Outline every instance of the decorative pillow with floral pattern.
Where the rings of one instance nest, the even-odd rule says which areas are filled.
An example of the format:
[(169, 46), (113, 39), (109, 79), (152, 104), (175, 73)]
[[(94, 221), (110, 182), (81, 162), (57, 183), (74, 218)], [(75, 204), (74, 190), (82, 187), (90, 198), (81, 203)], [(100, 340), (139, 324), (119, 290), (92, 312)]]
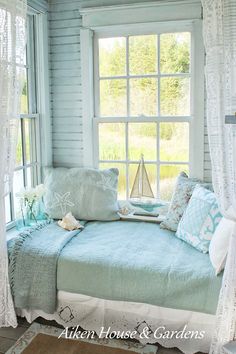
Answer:
[(195, 178), (189, 178), (185, 172), (181, 172), (177, 179), (175, 188), (170, 204), (167, 215), (160, 225), (160, 227), (164, 229), (168, 229), (172, 231), (177, 231), (178, 225), (181, 218), (185, 210), (192, 195), (193, 191), (195, 187), (200, 181)]

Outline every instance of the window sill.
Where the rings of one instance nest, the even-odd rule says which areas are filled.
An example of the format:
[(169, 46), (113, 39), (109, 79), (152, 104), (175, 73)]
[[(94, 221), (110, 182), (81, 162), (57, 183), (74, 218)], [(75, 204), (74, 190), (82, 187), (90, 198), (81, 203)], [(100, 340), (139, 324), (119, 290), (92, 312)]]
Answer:
[(14, 228), (15, 228), (15, 221), (10, 221), (12, 222), (8, 222), (6, 225), (6, 230), (7, 232)]
[(18, 236), (19, 232), (16, 228), (15, 226), (12, 227), (6, 230), (6, 237), (7, 241), (8, 241)]

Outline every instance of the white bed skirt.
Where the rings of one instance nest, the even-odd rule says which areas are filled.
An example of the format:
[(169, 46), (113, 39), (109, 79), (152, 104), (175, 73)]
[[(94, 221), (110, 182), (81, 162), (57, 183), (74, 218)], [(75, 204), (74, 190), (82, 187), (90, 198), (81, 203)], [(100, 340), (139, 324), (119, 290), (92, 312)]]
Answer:
[[(22, 309), (17, 311), (19, 315), (25, 317), (30, 323), (40, 316), (48, 320), (54, 320), (65, 327), (75, 327), (79, 325), (85, 330), (94, 331), (101, 337), (106, 337), (105, 333), (100, 334), (102, 330), (111, 332), (136, 331), (136, 337), (142, 344), (151, 343), (158, 343), (164, 347), (170, 348), (176, 347), (186, 354), (192, 354), (198, 351), (208, 353), (214, 328), (215, 316), (201, 313), (181, 310), (170, 309), (146, 304), (118, 301), (113, 301), (100, 299), (83, 295), (59, 291), (58, 294), (58, 304), (57, 311), (53, 314), (47, 314), (42, 311), (31, 311)], [(140, 335), (143, 331), (144, 327), (148, 327), (149, 331), (148, 335)], [(189, 335), (185, 334), (191, 330), (195, 338), (187, 339)], [(205, 332), (203, 338), (195, 339), (196, 335), (201, 336), (201, 332)], [(167, 331), (177, 331), (173, 336)], [(168, 338), (163, 338), (163, 335), (168, 336)]]

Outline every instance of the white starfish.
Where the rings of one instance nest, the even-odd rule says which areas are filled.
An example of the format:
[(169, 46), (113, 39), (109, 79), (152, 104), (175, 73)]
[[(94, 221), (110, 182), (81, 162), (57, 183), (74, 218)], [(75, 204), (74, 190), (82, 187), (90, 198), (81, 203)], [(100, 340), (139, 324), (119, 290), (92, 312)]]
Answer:
[(62, 194), (55, 192), (54, 193), (56, 200), (56, 204), (55, 202), (54, 206), (59, 206), (63, 215), (66, 213), (67, 209), (67, 207), (73, 207), (74, 205), (74, 203), (69, 200), (70, 194), (72, 193), (68, 192), (67, 192), (63, 194)]
[(110, 176), (106, 176), (102, 175), (101, 178), (101, 180), (97, 182), (97, 185), (100, 185), (103, 189), (104, 190), (108, 189), (109, 190), (115, 190), (114, 182), (112, 177)]

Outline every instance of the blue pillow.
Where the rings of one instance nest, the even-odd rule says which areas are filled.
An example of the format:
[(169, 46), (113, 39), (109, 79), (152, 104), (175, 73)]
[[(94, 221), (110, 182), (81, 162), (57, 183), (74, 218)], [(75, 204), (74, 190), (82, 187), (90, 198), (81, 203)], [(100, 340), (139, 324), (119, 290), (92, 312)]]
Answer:
[(114, 168), (105, 170), (101, 170), (89, 168), (73, 168), (69, 169), (65, 168), (48, 168), (46, 171), (45, 184), (46, 192), (44, 198), (46, 210), (49, 216), (54, 219), (62, 219), (68, 212), (72, 213), (74, 217), (80, 220), (99, 220), (106, 221), (117, 220), (120, 218), (118, 214), (117, 190), (119, 170)]
[(222, 217), (220, 212), (215, 194), (211, 191), (197, 184), (193, 192), (192, 196), (186, 209), (179, 223), (177, 231), (176, 236), (181, 239), (188, 243), (203, 253), (207, 253), (209, 249), (210, 242), (215, 231)]

